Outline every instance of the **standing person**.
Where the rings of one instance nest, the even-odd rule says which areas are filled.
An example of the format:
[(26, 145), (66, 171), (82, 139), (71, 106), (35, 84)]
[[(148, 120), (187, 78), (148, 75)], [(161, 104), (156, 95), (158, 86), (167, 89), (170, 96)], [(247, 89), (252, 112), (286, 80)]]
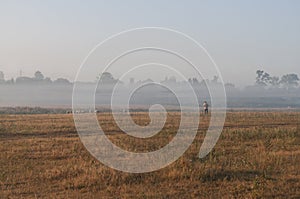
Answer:
[(208, 114), (208, 105), (207, 101), (204, 101), (203, 106), (205, 115), (206, 114)]

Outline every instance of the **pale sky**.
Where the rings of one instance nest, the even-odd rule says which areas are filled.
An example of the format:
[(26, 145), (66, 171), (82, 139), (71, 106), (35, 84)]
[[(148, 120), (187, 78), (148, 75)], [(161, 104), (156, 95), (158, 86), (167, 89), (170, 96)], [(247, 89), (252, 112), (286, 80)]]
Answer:
[(17, 77), (22, 69), (24, 75), (31, 76), (37, 70), (43, 71), (44, 75), (52, 78), (63, 77), (73, 80), (82, 61), (93, 47), (111, 35), (132, 28), (151, 26), (171, 28), (185, 33), (191, 36), (204, 46), (216, 62), (220, 69), (225, 82), (231, 82), (239, 86), (253, 84), (256, 70), (263, 69), (273, 75), (279, 76), (288, 73), (296, 73), (300, 76), (300, 1), (294, 0), (268, 0), (240, 1), (236, 0), (210, 1), (166, 1), (157, 0), (103, 1), (48, 0), (41, 1), (37, 0), (18, 1), (11, 0), (0, 0), (0, 71), (4, 71), (6, 78)]

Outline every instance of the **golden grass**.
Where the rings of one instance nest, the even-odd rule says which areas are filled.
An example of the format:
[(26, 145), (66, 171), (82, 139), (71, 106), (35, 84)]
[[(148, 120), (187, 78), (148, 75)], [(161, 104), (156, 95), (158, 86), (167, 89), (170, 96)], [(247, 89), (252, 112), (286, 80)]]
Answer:
[[(105, 166), (92, 157), (81, 143), (75, 130), (72, 115), (0, 115), (0, 198), (222, 198), (300, 198), (300, 192), (300, 113), (294, 112), (229, 112), (222, 135), (214, 149), (206, 158), (200, 160), (197, 156), (208, 125), (209, 118), (201, 118), (201, 124), (197, 137), (186, 153), (178, 160), (169, 166), (158, 171), (142, 174), (133, 174), (116, 171)], [(169, 113), (165, 128), (157, 135), (145, 142), (140, 139), (135, 139), (122, 133), (112, 120), (111, 114), (99, 114), (100, 124), (113, 142), (128, 150), (140, 152), (156, 150), (166, 144), (175, 134), (180, 116), (179, 112)], [(135, 113), (131, 115), (137, 124), (145, 125), (150, 121), (147, 113)]]

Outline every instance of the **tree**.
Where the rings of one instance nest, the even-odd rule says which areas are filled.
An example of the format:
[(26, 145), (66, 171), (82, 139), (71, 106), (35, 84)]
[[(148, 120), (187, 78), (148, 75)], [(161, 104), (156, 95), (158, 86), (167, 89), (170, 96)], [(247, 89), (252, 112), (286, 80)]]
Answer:
[(46, 83), (52, 83), (52, 81), (50, 77), (45, 77), (47, 78), (44, 78), (43, 82)]
[(101, 74), (96, 78), (100, 80), (98, 81), (103, 84), (115, 84), (119, 81), (116, 79), (115, 80), (112, 74), (108, 72), (105, 72)]
[(199, 83), (199, 82), (197, 78), (193, 78), (192, 81), (194, 85), (200, 84)]
[(256, 84), (260, 86), (267, 86), (267, 85), (269, 82), (271, 78), (270, 75), (262, 70), (257, 70), (256, 73), (257, 75), (256, 80)]
[(36, 71), (34, 75), (35, 80), (44, 80), (44, 76), (40, 71)]
[(0, 80), (4, 80), (4, 74), (1, 70), (0, 73)]
[(59, 84), (70, 84), (70, 81), (67, 79), (63, 78), (59, 78), (55, 80), (54, 83)]
[(215, 84), (219, 83), (218, 82), (219, 77), (215, 75), (212, 80), (211, 83)]
[(230, 88), (235, 88), (235, 85), (231, 83), (225, 83), (225, 87)]
[(297, 87), (298, 85), (299, 78), (297, 74), (287, 74), (283, 76), (282, 75), (280, 82), (285, 88), (288, 88)]
[(0, 73), (0, 83), (3, 82), (5, 82), (4, 75), (4, 74), (1, 70)]
[(280, 85), (280, 80), (279, 82), (280, 78), (279, 77), (273, 76), (272, 78), (271, 76), (269, 82), (272, 86), (277, 87)]

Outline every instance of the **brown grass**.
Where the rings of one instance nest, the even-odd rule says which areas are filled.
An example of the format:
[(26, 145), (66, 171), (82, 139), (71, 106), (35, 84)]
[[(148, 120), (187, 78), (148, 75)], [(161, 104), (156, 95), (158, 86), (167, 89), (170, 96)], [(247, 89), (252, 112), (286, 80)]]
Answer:
[[(178, 160), (169, 166), (158, 171), (142, 174), (131, 174), (113, 170), (100, 163), (89, 154), (80, 141), (74, 127), (72, 115), (0, 115), (0, 198), (274, 198), (300, 198), (300, 113), (276, 112), (228, 112), (226, 122), (221, 137), (214, 149), (206, 158), (200, 160), (197, 156), (210, 118), (201, 117), (201, 125), (196, 139), (186, 153)], [(175, 134), (180, 116), (180, 113), (170, 113), (165, 128), (157, 135), (145, 142), (140, 139), (136, 139), (121, 133), (120, 129), (111, 121), (111, 115), (102, 113), (99, 117), (100, 123), (114, 143), (130, 151), (152, 151), (164, 146)], [(134, 113), (132, 116), (137, 124), (145, 125), (150, 121), (147, 113)]]

